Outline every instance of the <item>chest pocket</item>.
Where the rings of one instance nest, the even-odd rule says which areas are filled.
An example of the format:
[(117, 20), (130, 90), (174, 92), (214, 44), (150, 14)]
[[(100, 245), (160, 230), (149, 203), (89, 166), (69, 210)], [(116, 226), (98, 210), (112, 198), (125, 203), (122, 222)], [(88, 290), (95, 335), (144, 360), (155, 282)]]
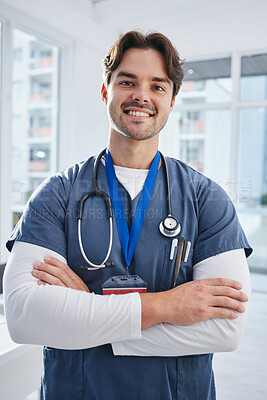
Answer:
[[(174, 278), (174, 274), (177, 252), (178, 248), (176, 247), (174, 255), (173, 260), (170, 260), (171, 245), (165, 245), (164, 261), (164, 265), (163, 265), (161, 277), (159, 281), (159, 285), (156, 291), (164, 291), (169, 290), (173, 288)], [(185, 264), (182, 260), (176, 285), (179, 285), (192, 280), (192, 262), (194, 249), (190, 249), (188, 260)]]

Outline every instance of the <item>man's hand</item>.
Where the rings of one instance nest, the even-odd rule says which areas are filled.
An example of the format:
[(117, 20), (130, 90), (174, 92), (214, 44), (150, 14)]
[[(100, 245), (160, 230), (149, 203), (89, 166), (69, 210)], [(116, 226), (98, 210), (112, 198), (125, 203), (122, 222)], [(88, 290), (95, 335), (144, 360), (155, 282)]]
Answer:
[(242, 302), (248, 301), (248, 297), (241, 291), (242, 285), (238, 282), (233, 280), (221, 278), (215, 278), (213, 279), (205, 279), (188, 282), (168, 291), (156, 293), (150, 293), (140, 294), (142, 305), (142, 329), (145, 329), (153, 325), (164, 322), (177, 325), (188, 325), (209, 319), (219, 318), (234, 319), (238, 317), (238, 313), (244, 312), (245, 308)]
[(71, 268), (66, 264), (53, 257), (45, 257), (44, 260), (46, 262), (35, 262), (33, 266), (34, 266), (32, 273), (34, 277), (39, 279), (38, 284), (41, 285), (49, 284), (50, 285), (62, 286), (74, 289), (83, 291), (90, 292), (88, 288), (81, 278), (71, 270)]

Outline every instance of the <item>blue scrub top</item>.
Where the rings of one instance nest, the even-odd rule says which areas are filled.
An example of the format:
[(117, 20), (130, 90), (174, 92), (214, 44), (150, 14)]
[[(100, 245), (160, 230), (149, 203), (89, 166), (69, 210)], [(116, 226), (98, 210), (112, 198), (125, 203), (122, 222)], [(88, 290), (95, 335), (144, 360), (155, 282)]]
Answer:
[[(64, 350), (44, 348), (44, 370), (42, 380), (41, 399), (73, 400), (77, 399), (116, 400), (169, 400), (178, 398), (180, 400), (215, 400), (215, 393), (211, 354), (182, 357), (142, 357), (114, 356), (110, 344), (83, 350)], [(46, 180), (35, 192), (27, 204), (25, 211), (7, 243), (7, 247), (10, 251), (15, 240), (36, 244), (53, 250), (65, 257), (69, 266), (79, 275), (93, 292), (101, 294), (101, 285), (112, 276), (125, 274), (125, 264), (115, 222), (113, 229), (114, 241), (109, 261), (115, 261), (115, 268), (87, 272), (80, 269), (80, 265), (86, 265), (78, 246), (77, 225), (78, 202), (83, 195), (91, 189), (93, 169), (95, 158), (91, 157), (86, 161), (65, 170)], [(182, 236), (192, 243), (188, 261), (181, 264), (177, 283), (181, 284), (192, 280), (192, 271), (195, 264), (207, 258), (223, 252), (244, 247), (247, 257), (252, 252), (239, 222), (232, 202), (220, 186), (183, 163), (171, 158), (167, 158), (169, 173), (173, 215), (178, 219), (182, 228), (178, 238)], [(164, 171), (162, 167), (158, 171), (157, 177), (137, 246), (130, 267), (129, 272), (140, 276), (148, 285), (148, 292), (164, 291), (172, 288), (175, 259), (169, 260), (172, 238), (163, 237), (158, 228), (160, 222), (167, 216), (166, 199), (166, 183)], [(82, 224), (82, 237), (85, 251), (91, 261), (97, 264), (102, 262), (109, 244), (109, 226), (106, 209), (102, 199), (93, 197), (85, 202)], [(132, 200), (126, 190), (120, 185), (121, 193), (129, 228), (140, 196)], [(98, 176), (98, 184), (101, 190), (109, 194), (104, 165), (100, 162)]]

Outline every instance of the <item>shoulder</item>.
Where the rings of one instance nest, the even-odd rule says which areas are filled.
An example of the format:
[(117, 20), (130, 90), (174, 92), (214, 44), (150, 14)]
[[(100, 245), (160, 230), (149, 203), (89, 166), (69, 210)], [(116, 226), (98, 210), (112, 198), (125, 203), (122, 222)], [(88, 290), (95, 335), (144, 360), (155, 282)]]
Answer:
[(182, 186), (186, 192), (194, 192), (197, 200), (201, 200), (204, 197), (208, 196), (220, 198), (228, 198), (228, 196), (223, 188), (218, 184), (203, 174), (197, 171), (193, 168), (188, 165), (184, 162), (170, 157), (166, 157), (169, 173), (171, 178), (178, 181)]
[(66, 212), (71, 192), (74, 185), (80, 181), (80, 177), (88, 173), (92, 167), (94, 158), (92, 157), (87, 160), (76, 164), (46, 179), (34, 192), (30, 198), (25, 208), (22, 216), (13, 231), (7, 243), (7, 247), (10, 252), (15, 240), (26, 242), (41, 246), (56, 251), (66, 258), (67, 251), (65, 234)]
[(91, 170), (93, 169), (94, 162), (95, 160), (95, 156), (92, 156), (87, 159), (79, 162), (71, 166), (64, 169), (48, 178), (47, 182), (56, 181), (60, 182), (64, 185), (68, 184), (73, 185), (76, 181), (78, 179), (86, 174)]
[(92, 171), (95, 157), (92, 156), (86, 160), (84, 160), (69, 167), (49, 177), (43, 181), (41, 185), (37, 188), (31, 197), (29, 203), (36, 202), (41, 198), (43, 202), (46, 199), (51, 201), (51, 198), (55, 198), (61, 201), (68, 198), (73, 187), (76, 183), (83, 179), (86, 175)]
[(178, 174), (179, 177), (183, 177), (189, 179), (194, 182), (200, 184), (209, 180), (206, 176), (199, 172), (194, 169), (184, 162), (174, 158), (170, 157), (166, 157), (167, 165), (168, 165), (168, 169), (174, 173)]

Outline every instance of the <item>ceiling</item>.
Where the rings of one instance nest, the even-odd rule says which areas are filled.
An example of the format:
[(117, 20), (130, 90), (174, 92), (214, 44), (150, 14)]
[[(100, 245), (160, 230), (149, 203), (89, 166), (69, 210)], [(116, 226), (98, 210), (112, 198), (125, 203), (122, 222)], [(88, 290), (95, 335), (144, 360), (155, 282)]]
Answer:
[(254, 4), (256, 7), (257, 0), (166, 0), (136, 0), (132, 1), (122, 0), (88, 0), (92, 4), (94, 19), (99, 23), (107, 28), (120, 34), (132, 28), (140, 28), (143, 30), (156, 30), (172, 26), (174, 29), (179, 23), (196, 18), (228, 11), (230, 14), (233, 9), (242, 9), (247, 5)]
[[(266, 48), (266, 26), (267, 0), (133, 0), (75, 0), (77, 1), (90, 6), (90, 17), (102, 28), (106, 42), (105, 43), (106, 48), (120, 36), (130, 30), (138, 30), (144, 33), (158, 31), (166, 35), (180, 52), (182, 58), (191, 61), (202, 60), (213, 54), (214, 59), (228, 57), (235, 51), (241, 51), (245, 52), (254, 49)], [(96, 36), (95, 41), (99, 40)]]

